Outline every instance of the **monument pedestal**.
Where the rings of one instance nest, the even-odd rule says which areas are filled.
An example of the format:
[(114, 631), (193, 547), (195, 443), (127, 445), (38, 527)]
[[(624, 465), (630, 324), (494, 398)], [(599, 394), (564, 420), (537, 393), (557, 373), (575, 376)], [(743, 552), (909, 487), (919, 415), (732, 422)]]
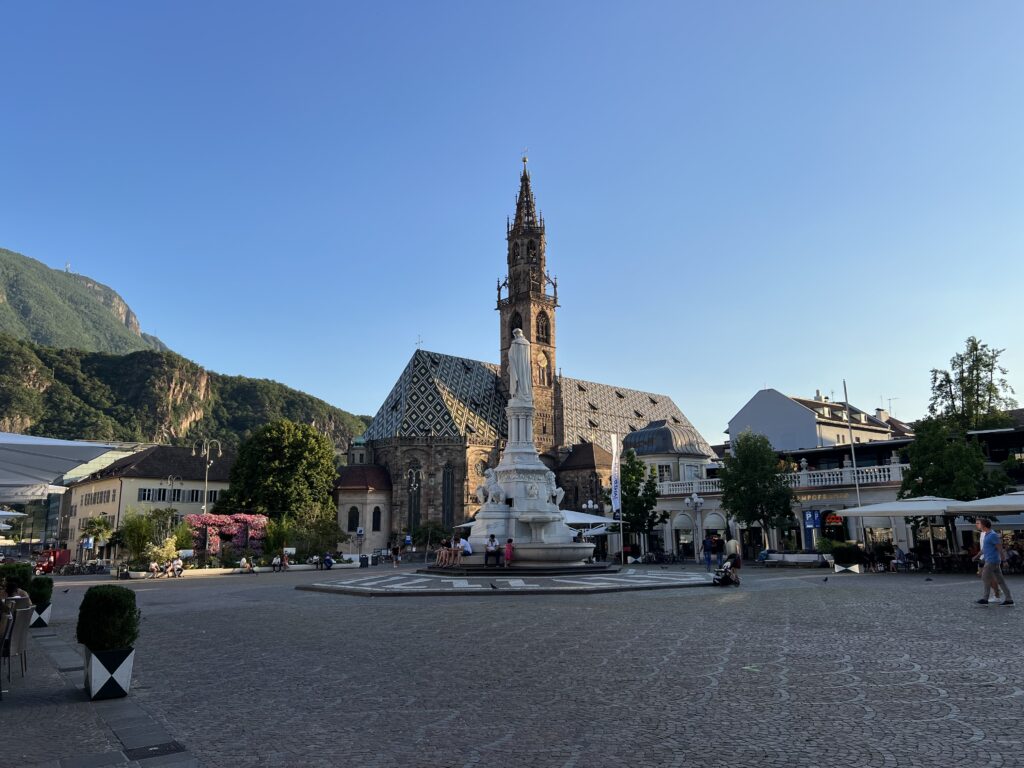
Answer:
[(482, 488), (489, 495), (475, 519), (468, 538), (475, 552), (482, 552), (487, 539), (493, 534), (502, 548), (510, 537), (514, 543), (513, 565), (520, 567), (538, 567), (577, 564), (581, 566), (593, 555), (594, 545), (574, 541), (576, 534), (564, 521), (564, 516), (558, 506), (564, 493), (557, 487), (554, 474), (540, 461), (533, 439), (533, 406), (531, 400), (513, 396), (506, 409), (508, 421), (508, 440), (497, 468), (490, 473), (488, 485)]

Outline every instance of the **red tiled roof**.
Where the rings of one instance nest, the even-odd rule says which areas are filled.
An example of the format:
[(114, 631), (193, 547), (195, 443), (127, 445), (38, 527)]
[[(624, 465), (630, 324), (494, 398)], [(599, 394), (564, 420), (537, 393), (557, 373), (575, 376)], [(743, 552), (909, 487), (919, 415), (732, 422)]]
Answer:
[(335, 483), (335, 488), (342, 490), (377, 490), (390, 491), (392, 487), (390, 476), (385, 468), (377, 465), (355, 465), (342, 468)]

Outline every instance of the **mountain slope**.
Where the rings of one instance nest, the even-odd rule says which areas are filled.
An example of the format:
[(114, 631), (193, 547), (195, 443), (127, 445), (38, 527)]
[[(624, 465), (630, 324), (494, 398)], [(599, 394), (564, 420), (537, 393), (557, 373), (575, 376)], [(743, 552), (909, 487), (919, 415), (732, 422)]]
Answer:
[(0, 249), (0, 332), (48, 346), (118, 354), (150, 349), (167, 350), (166, 346), (155, 337), (142, 333), (137, 316), (116, 291), (83, 275), (51, 269), (39, 261), (5, 249)]
[(0, 431), (20, 432), (56, 438), (141, 441), (186, 445), (199, 437), (219, 438), (226, 447), (236, 445), (258, 427), (279, 417), (312, 425), (332, 438), (338, 450), (347, 450), (351, 438), (364, 432), (367, 423), (358, 417), (277, 382), (216, 374), (174, 353), (152, 350), (120, 355), (45, 347), (0, 333)]

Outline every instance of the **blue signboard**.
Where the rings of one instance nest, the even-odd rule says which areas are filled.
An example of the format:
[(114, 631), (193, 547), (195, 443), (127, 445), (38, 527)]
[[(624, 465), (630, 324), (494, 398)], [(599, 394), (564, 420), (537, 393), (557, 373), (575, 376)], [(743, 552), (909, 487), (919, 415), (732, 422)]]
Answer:
[(809, 528), (816, 528), (820, 527), (821, 521), (821, 514), (819, 510), (804, 510), (804, 527)]

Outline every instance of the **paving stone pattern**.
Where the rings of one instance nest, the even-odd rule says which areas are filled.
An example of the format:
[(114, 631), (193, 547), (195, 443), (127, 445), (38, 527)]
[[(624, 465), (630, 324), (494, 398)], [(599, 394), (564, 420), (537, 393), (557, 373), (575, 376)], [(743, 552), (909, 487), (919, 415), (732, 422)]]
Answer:
[[(916, 574), (832, 575), (826, 583), (823, 571), (745, 571), (744, 587), (578, 595), (453, 596), (381, 600), (294, 590), (317, 579), (317, 573), (167, 582), (138, 589), (144, 620), (132, 699), (205, 766), (518, 766), (566, 768), (589, 766), (824, 766), (865, 767), (1024, 766), (1024, 660), (1020, 652), (1023, 609), (976, 606), (978, 580), (960, 576), (925, 578)], [(66, 634), (72, 619), (57, 611), (56, 630)], [(91, 739), (110, 739), (100, 730)]]

